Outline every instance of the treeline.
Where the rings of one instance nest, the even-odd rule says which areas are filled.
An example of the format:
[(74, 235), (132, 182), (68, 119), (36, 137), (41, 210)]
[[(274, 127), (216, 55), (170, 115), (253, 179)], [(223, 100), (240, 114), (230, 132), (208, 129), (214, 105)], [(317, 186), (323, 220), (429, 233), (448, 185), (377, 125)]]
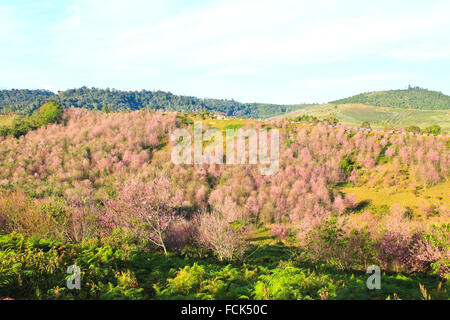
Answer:
[(394, 90), (364, 93), (347, 98), (330, 102), (336, 104), (361, 104), (382, 107), (411, 109), (434, 110), (446, 110), (450, 109), (450, 97), (440, 92), (432, 91), (418, 87), (413, 87), (409, 86), (407, 90)]
[(45, 102), (54, 101), (58, 102), (66, 108), (72, 107), (108, 111), (125, 111), (145, 109), (163, 110), (167, 111), (200, 112), (204, 110), (222, 114), (231, 117), (256, 118), (266, 118), (298, 109), (301, 105), (277, 105), (257, 103), (241, 103), (234, 100), (216, 99), (202, 99), (190, 96), (183, 96), (175, 95), (169, 92), (144, 90), (138, 91), (123, 91), (112, 89), (103, 89), (82, 87), (82, 88), (61, 91), (57, 94), (44, 90), (0, 90), (0, 111), (26, 114), (30, 114)]
[(47, 90), (40, 90), (18, 89), (13, 89), (11, 90), (0, 90), (0, 112), (7, 113), (5, 112), (10, 112), (26, 114), (26, 113), (30, 114), (44, 104), (54, 98), (55, 94)]
[(311, 115), (300, 115), (292, 119), (295, 122), (306, 122), (316, 124), (321, 123), (325, 123), (333, 125), (335, 125), (340, 122), (339, 121), (336, 117), (332, 116), (329, 116), (325, 118), (319, 119), (318, 117)]
[(423, 129), (420, 128), (420, 127), (412, 125), (405, 128), (405, 130), (409, 132), (420, 133), (424, 133), (428, 134), (439, 135), (441, 132), (442, 131), (440, 126), (435, 124), (433, 125), (432, 125)]

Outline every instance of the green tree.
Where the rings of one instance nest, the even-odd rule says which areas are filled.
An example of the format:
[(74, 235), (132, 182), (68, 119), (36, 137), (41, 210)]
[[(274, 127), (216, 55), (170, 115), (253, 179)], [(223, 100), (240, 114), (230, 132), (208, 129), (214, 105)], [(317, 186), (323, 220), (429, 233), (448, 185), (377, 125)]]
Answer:
[(35, 116), (35, 120), (38, 127), (51, 123), (57, 123), (61, 121), (63, 112), (63, 107), (60, 103), (56, 102), (48, 102), (46, 103), (40, 107), (39, 111), (33, 116)]
[(405, 130), (409, 132), (419, 133), (421, 132), (421, 128), (417, 126), (411, 125), (405, 128)]
[(1, 136), (5, 137), (9, 135), (10, 131), (10, 128), (7, 126), (2, 125), (1, 127), (0, 125), (0, 136)]
[(29, 117), (27, 116), (28, 117), (18, 118), (14, 119), (14, 120), (9, 131), (13, 136), (17, 138), (21, 136), (26, 134), (29, 131), (37, 128), (35, 121)]
[(361, 125), (362, 128), (369, 128), (370, 130), (371, 126), (370, 123), (366, 121), (364, 121)]
[(424, 133), (427, 133), (437, 135), (441, 133), (441, 127), (439, 125), (435, 124), (433, 125), (428, 127), (423, 130)]

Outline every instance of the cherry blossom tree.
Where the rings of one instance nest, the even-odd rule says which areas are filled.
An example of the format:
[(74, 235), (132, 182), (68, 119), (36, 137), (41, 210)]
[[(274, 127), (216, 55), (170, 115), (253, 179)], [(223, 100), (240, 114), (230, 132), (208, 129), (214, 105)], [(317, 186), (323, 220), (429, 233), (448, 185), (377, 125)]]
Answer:
[(165, 254), (167, 254), (167, 250), (165, 242), (166, 233), (173, 222), (178, 219), (176, 207), (180, 205), (181, 199), (177, 195), (173, 196), (170, 191), (170, 181), (166, 178), (156, 178), (146, 184), (133, 179), (124, 185), (119, 198), (109, 200), (106, 204), (106, 213), (102, 221), (111, 226), (119, 226), (139, 237), (146, 240), (163, 249)]

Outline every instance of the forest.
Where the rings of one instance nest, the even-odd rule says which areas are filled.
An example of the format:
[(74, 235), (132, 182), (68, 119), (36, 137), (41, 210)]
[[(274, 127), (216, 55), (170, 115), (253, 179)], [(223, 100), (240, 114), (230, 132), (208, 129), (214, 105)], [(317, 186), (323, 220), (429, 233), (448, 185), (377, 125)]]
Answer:
[(72, 107), (92, 110), (115, 111), (125, 111), (145, 109), (190, 112), (210, 111), (232, 117), (257, 118), (265, 118), (297, 109), (302, 105), (278, 105), (259, 103), (241, 103), (233, 100), (215, 99), (201, 99), (196, 97), (175, 95), (169, 92), (144, 90), (138, 91), (123, 91), (112, 89), (103, 89), (82, 87), (58, 92), (58, 94), (45, 90), (32, 90), (24, 89), (0, 90), (0, 112), (6, 113), (11, 112), (24, 115), (32, 113), (44, 103), (51, 101), (58, 102), (66, 108)]
[(409, 86), (407, 90), (392, 90), (359, 94), (351, 97), (330, 102), (336, 104), (360, 104), (372, 106), (394, 108), (416, 109), (425, 110), (450, 110), (450, 97), (441, 92), (433, 91), (417, 87), (413, 87)]

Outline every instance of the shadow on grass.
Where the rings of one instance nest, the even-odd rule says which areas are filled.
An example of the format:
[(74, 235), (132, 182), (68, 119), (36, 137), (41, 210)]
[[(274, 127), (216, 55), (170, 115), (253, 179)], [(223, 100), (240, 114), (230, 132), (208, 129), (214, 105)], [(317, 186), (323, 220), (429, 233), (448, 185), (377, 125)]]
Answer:
[(354, 211), (357, 212), (362, 211), (362, 210), (367, 208), (370, 204), (371, 206), (372, 201), (370, 200), (362, 200), (362, 202), (361, 200), (355, 208)]
[(257, 241), (273, 240), (277, 238), (274, 236), (258, 236), (256, 237), (250, 238), (249, 240), (250, 242)]

